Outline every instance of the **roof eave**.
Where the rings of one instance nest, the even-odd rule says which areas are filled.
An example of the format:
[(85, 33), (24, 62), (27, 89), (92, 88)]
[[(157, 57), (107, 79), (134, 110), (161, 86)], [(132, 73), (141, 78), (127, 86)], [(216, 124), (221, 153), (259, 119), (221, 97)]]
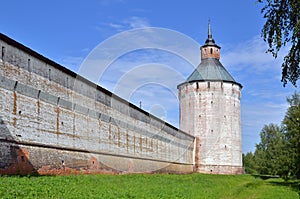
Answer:
[(212, 44), (206, 43), (208, 44), (204, 44), (204, 45), (200, 47), (200, 49), (204, 47), (209, 47), (207, 46), (215, 47), (219, 49), (221, 49), (221, 47), (213, 43)]
[(239, 83), (234, 81), (224, 80), (193, 80), (189, 81), (186, 81), (182, 83), (180, 83), (177, 87), (177, 89), (181, 86), (188, 83), (201, 82), (223, 82), (230, 83), (238, 85), (241, 89), (243, 88), (242, 84)]

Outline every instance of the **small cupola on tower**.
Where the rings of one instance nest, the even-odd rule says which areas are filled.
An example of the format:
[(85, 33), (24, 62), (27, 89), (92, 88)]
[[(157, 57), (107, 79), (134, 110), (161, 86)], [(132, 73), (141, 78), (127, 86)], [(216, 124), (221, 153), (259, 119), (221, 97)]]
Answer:
[(220, 59), (220, 47), (217, 45), (215, 43), (214, 39), (213, 39), (211, 30), (210, 21), (208, 24), (208, 37), (205, 42), (205, 43), (201, 48), (200, 46), (201, 54), (201, 60), (208, 58), (213, 58)]

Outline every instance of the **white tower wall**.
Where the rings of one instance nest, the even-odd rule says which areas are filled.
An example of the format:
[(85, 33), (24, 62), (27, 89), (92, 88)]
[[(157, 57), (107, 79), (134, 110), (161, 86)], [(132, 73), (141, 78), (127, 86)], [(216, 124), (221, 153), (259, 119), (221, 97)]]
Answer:
[(237, 84), (224, 82), (206, 81), (208, 82), (198, 82), (186, 83), (179, 86), (180, 112), (180, 128), (184, 131), (193, 135), (198, 138), (195, 149), (195, 170), (201, 173), (237, 174), (243, 172), (242, 163), (241, 133), (240, 110), (241, 87)]

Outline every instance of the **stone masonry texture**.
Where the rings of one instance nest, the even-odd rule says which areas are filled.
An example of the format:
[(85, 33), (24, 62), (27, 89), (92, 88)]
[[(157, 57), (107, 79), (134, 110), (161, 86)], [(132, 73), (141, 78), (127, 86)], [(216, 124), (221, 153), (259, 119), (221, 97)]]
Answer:
[(24, 174), (61, 175), (75, 173), (135, 173), (139, 172), (148, 173), (156, 172), (189, 173), (194, 171), (194, 149), (195, 137), (186, 133), (159, 119), (145, 111), (111, 93), (37, 53), (2, 34), (0, 34), (0, 112), (0, 174)]
[(186, 83), (179, 86), (180, 112), (180, 128), (196, 137), (195, 156), (195, 166), (197, 172), (204, 173), (231, 174), (239, 174), (243, 173), (242, 162), (241, 134), (240, 113), (240, 86), (234, 83), (213, 81), (206, 82), (196, 82)]

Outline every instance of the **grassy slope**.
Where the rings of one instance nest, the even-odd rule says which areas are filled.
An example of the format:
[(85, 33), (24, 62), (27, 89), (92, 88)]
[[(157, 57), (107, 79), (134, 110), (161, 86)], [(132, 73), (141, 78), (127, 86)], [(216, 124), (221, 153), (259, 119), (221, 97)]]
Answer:
[[(79, 198), (169, 198), (240, 198), (238, 199), (247, 198), (298, 198), (298, 194), (295, 185), (299, 186), (299, 181), (292, 184), (285, 183), (280, 179), (274, 179), (264, 180), (247, 175), (234, 176), (193, 174), (189, 175), (167, 175), (163, 174), (147, 175), (139, 174), (141, 175), (123, 175), (115, 176), (105, 175), (51, 176), (29, 177), (0, 177), (0, 198)], [(293, 187), (286, 186), (293, 185)]]

